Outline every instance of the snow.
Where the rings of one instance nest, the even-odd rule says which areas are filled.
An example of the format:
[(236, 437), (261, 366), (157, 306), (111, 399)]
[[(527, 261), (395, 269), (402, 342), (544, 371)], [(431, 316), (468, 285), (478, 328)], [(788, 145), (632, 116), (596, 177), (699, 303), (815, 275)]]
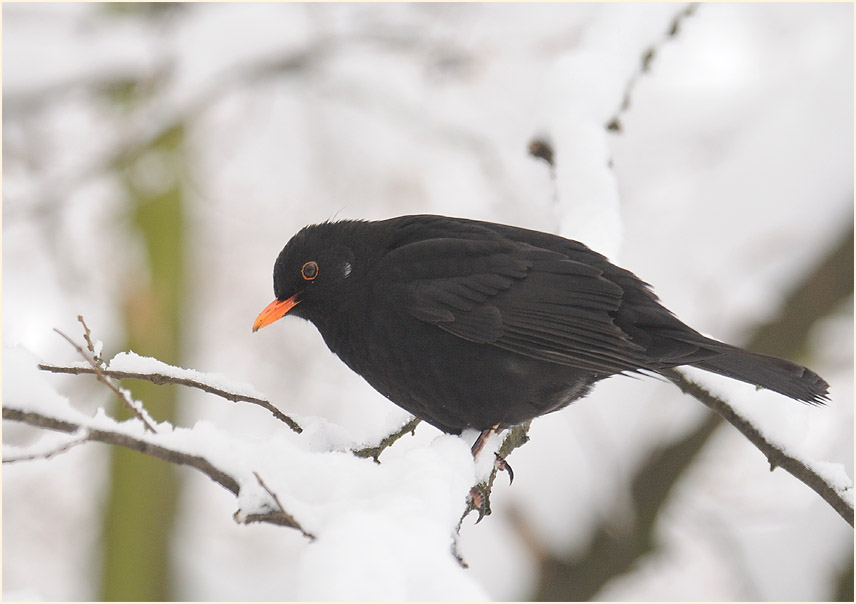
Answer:
[(562, 202), (557, 209), (560, 235), (578, 240), (617, 262), (622, 238), (622, 232), (618, 186), (610, 163), (609, 134), (604, 126), (616, 111), (614, 100), (622, 97), (626, 76), (621, 69), (617, 69), (612, 56), (594, 52), (573, 52), (557, 60), (548, 77), (550, 83), (560, 83), (560, 90), (547, 90), (549, 124), (546, 129), (554, 140), (557, 167), (556, 176), (559, 198)]
[(848, 502), (851, 508), (854, 508), (853, 493), (853, 481), (847, 473), (846, 469), (843, 464), (814, 460), (802, 460), (818, 475)]
[(10, 347), (4, 347), (2, 356), (3, 370), (3, 399), (4, 405), (49, 416), (61, 420), (77, 423), (86, 417), (70, 405), (68, 398), (57, 393), (44, 378), (44, 373), (38, 369), (39, 359), (21, 345)]
[(297, 599), (304, 600), (340, 601), (407, 601), (415, 599), (433, 601), (486, 601), (489, 595), (448, 554), (452, 545), (452, 536), (443, 534), (442, 526), (415, 520), (420, 511), (409, 504), (417, 502), (397, 499), (384, 505), (343, 513), (300, 561), (299, 573), (303, 579), (297, 591)]
[(108, 367), (111, 370), (146, 375), (160, 374), (174, 379), (187, 380), (205, 384), (234, 395), (269, 400), (266, 396), (258, 391), (250, 384), (238, 381), (221, 374), (200, 372), (200, 371), (173, 366), (151, 357), (145, 357), (129, 351), (119, 353), (110, 360)]
[[(328, 445), (348, 441), (341, 428), (318, 419), (302, 435), (283, 433), (273, 438), (246, 441), (202, 419), (189, 429), (158, 424), (156, 434), (146, 433), (137, 419), (117, 423), (100, 409), (92, 418), (72, 408), (67, 398), (55, 392), (37, 366), (37, 358), (19, 345), (3, 350), (4, 404), (8, 407), (64, 419), (82, 425), (73, 440), (92, 428), (116, 432), (205, 459), (240, 482), (236, 516), (239, 521), (277, 507), (258, 477), (276, 494), (283, 507), (307, 531), (317, 537), (300, 559), (296, 589), (298, 599), (375, 601), (489, 599), (488, 593), (451, 557), (456, 541), (454, 534), (470, 487), (491, 473), (493, 454), (502, 440), (493, 434), (474, 465), (467, 443), (479, 435), (469, 430), (461, 438), (443, 435), (435, 438), (427, 447), (417, 448), (379, 464), (344, 452), (318, 449), (319, 436)], [(781, 399), (763, 406), (764, 394), (747, 385), (689, 368), (689, 377), (735, 404), (740, 413), (763, 431), (769, 441), (812, 467), (852, 501), (853, 485), (842, 465), (811, 460), (793, 443), (795, 414), (781, 413)], [(191, 379), (230, 391), (254, 395), (254, 391), (227, 379), (177, 367), (131, 353), (119, 353), (110, 363), (110, 369)], [(70, 439), (48, 435), (30, 447), (4, 447), (4, 456), (45, 454)], [(788, 421), (777, 427), (774, 413)], [(333, 438), (323, 436), (327, 429), (334, 431)], [(805, 406), (806, 412), (821, 410)]]
[[(78, 436), (93, 428), (127, 435), (146, 442), (203, 458), (239, 481), (240, 490), (237, 502), (239, 520), (277, 508), (270, 495), (258, 481), (256, 472), (303, 529), (318, 537), (301, 562), (300, 582), (296, 587), (300, 599), (413, 600), (485, 600), (489, 597), (453, 558), (454, 534), (475, 476), (470, 449), (460, 437), (439, 436), (426, 448), (420, 448), (381, 464), (343, 452), (318, 450), (302, 441), (316, 438), (312, 433), (294, 436), (284, 433), (272, 439), (242, 440), (206, 421), (199, 421), (191, 428), (173, 428), (164, 422), (156, 426), (157, 434), (146, 433), (138, 420), (116, 422), (100, 410), (91, 418), (71, 407), (67, 398), (56, 393), (44, 380), (35, 357), (20, 346), (4, 350), (4, 406), (27, 412), (34, 412), (80, 424)], [(130, 353), (117, 355), (115, 369), (137, 373), (157, 373), (205, 381), (206, 376)], [(51, 435), (34, 446), (14, 449), (14, 455), (35, 454), (51, 450), (57, 440)], [(223, 385), (225, 380), (216, 375), (213, 382)], [(4, 446), (4, 456), (13, 453)]]

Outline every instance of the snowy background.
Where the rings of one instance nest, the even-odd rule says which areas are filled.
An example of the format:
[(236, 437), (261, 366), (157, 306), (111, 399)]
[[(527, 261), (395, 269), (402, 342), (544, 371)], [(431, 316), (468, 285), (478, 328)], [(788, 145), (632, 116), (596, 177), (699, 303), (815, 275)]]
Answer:
[[(391, 599), (530, 599), (547, 575), (545, 561), (585, 556), (595, 528), (632, 522), (628, 481), (652, 450), (672, 443), (701, 421), (706, 409), (664, 382), (616, 378), (600, 384), (589, 398), (533, 423), (530, 443), (510, 457), (517, 478), (511, 488), (500, 475), (488, 519), (465, 519), (459, 547), (470, 568), (459, 569), (442, 537), (458, 511), (445, 491), (467, 493), (466, 443), (423, 424), (368, 468), (323, 452), (324, 443), (374, 442), (407, 417), (331, 355), (312, 326), (291, 318), (252, 335), (252, 320), (272, 298), (271, 271), (277, 252), (302, 225), (335, 217), (377, 219), (410, 212), (458, 215), (556, 232), (583, 240), (648, 281), (675, 314), (702, 332), (739, 345), (761, 323), (775, 320), (783, 300), (853, 225), (853, 10), (851, 4), (702, 4), (673, 37), (665, 35), (685, 5), (561, 4), (195, 5), (119, 10), (100, 5), (3, 4), (3, 400), (26, 384), (46, 382), (89, 416), (113, 398), (89, 379), (37, 375), (19, 367), (23, 348), (44, 361), (73, 362), (76, 354), (51, 328), (78, 336), (81, 313), (110, 356), (123, 349), (122, 292), (149, 275), (122, 181), (155, 190), (181, 179), (186, 217), (187, 265), (181, 365), (250, 383), (315, 428), (316, 443), (291, 436), (264, 411), (183, 390), (177, 424), (231, 437), (235, 457), (254, 443), (304, 462), (297, 497), (336, 483), (348, 501), (308, 517), (326, 537), (312, 544), (294, 530), (234, 523), (235, 498), (202, 476), (183, 470), (180, 507), (170, 540), (173, 598), (187, 600)], [(852, 566), (853, 530), (808, 488), (780, 470), (770, 473), (764, 457), (729, 426), (719, 429), (677, 485), (656, 521), (653, 549), (594, 595), (606, 600), (824, 600), (834, 597), (841, 572)], [(93, 599), (99, 597), (99, 538), (108, 474), (107, 447), (88, 445), (52, 459), (3, 466), (3, 599)], [(832, 403), (822, 410), (736, 386), (734, 396), (755, 396), (771, 423), (816, 458), (838, 463), (853, 477), (853, 296), (810, 332), (803, 361), (830, 381)], [(182, 171), (154, 152), (118, 169), (113, 158), (176, 123), (183, 126)], [(545, 163), (526, 154), (535, 136), (550, 138), (556, 150), (556, 181)], [(138, 83), (120, 110), (103, 89), (114, 82)], [(605, 131), (632, 79), (637, 78), (618, 133)], [(4, 421), (4, 441), (27, 446), (36, 435)], [(644, 53), (656, 45), (649, 73), (638, 74)]]

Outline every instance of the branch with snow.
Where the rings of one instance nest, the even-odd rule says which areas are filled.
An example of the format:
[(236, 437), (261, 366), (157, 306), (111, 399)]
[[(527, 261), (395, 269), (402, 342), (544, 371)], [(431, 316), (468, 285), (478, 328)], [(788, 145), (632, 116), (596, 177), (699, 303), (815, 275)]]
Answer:
[[(767, 457), (772, 472), (777, 466), (784, 469), (817, 493), (843, 518), (853, 527), (854, 523), (853, 481), (846, 475), (842, 466), (825, 462), (816, 461), (801, 455), (766, 433), (753, 422), (746, 407), (741, 407), (716, 395), (707, 388), (688, 376), (690, 370), (682, 369), (661, 372), (684, 393), (692, 396), (718, 414), (736, 428)], [(704, 374), (697, 372), (702, 379)]]
[[(310, 451), (307, 433), (250, 386), (237, 384), (225, 378), (181, 368), (130, 353), (119, 353), (107, 365), (100, 357), (100, 343), (94, 345), (84, 324), (89, 355), (77, 344), (73, 346), (87, 359), (87, 365), (49, 365), (9, 350), (12, 366), (9, 373), (17, 378), (19, 386), (10, 388), (3, 405), (3, 419), (71, 435), (60, 442), (42, 443), (23, 451), (4, 449), (4, 463), (48, 458), (89, 442), (99, 442), (132, 450), (178, 465), (193, 467), (238, 497), (239, 507), (233, 518), (240, 523), (263, 522), (295, 529), (310, 540), (323, 537), (339, 520), (338, 514), (351, 504), (363, 509), (367, 497), (374, 499), (374, 506), (391, 506), (393, 523), (402, 499), (412, 506), (412, 489), (435, 503), (427, 506), (423, 520), (447, 535), (458, 536), (464, 518), (475, 509), (482, 515), (490, 513), (489, 496), (497, 473), (510, 453), (528, 440), (525, 425), (509, 431), (502, 440), (494, 434), (474, 464), (464, 439), (443, 436), (434, 442), (432, 464), (442, 463), (441, 473), (434, 467), (419, 474), (425, 450), (382, 466), (377, 463), (380, 453), (418, 425), (419, 420), (412, 419), (375, 446), (318, 452)], [(146, 422), (147, 413), (120, 423), (100, 409), (94, 418), (86, 416), (38, 379), (39, 372), (95, 375), (110, 387), (112, 379), (143, 379), (158, 384), (178, 384), (197, 388), (233, 401), (261, 405), (292, 428), (269, 443), (244, 442), (201, 421), (190, 429)], [(731, 423), (768, 457), (773, 468), (780, 466), (813, 489), (852, 525), (853, 521), (853, 482), (840, 470), (795, 454), (756, 427), (737, 407), (686, 377), (684, 373), (676, 371), (666, 377)], [(360, 491), (342, 502), (342, 483)], [(451, 551), (462, 567), (466, 565), (453, 537)], [(380, 472), (391, 477), (383, 484), (373, 472)], [(498, 450), (497, 465), (491, 451)], [(427, 485), (441, 479), (443, 485)], [(437, 504), (442, 521), (437, 523)]]
[(374, 446), (368, 446), (357, 449), (353, 451), (355, 456), (363, 458), (370, 458), (379, 464), (379, 456), (384, 450), (392, 445), (407, 433), (413, 434), (417, 425), (422, 421), (414, 416), (399, 429), (386, 437), (378, 444)]
[[(5, 397), (2, 413), (3, 419), (70, 435), (59, 440), (46, 438), (24, 449), (5, 445), (3, 462), (8, 463), (50, 458), (87, 442), (99, 442), (132, 450), (175, 464), (195, 468), (238, 497), (241, 507), (233, 516), (240, 523), (264, 522), (296, 529), (308, 538), (315, 540), (315, 534), (306, 530), (286, 508), (275, 491), (266, 484), (256, 466), (248, 462), (250, 457), (278, 460), (277, 467), (290, 456), (270, 452), (265, 445), (231, 442), (232, 436), (212, 429), (202, 422), (190, 429), (157, 423), (147, 414), (139, 401), (131, 401), (129, 392), (113, 383), (114, 379), (141, 379), (157, 384), (176, 384), (196, 388), (234, 402), (247, 402), (262, 406), (300, 435), (304, 430), (296, 421), (282, 413), (266, 398), (252, 387), (220, 376), (174, 366), (130, 352), (118, 353), (108, 364), (100, 357), (101, 343), (92, 341), (90, 331), (81, 317), (77, 317), (83, 326), (88, 352), (66, 335), (56, 330), (86, 359), (86, 363), (63, 365), (36, 363), (33, 357), (21, 349), (7, 350), (7, 370), (17, 378)], [(56, 374), (94, 375), (124, 400), (134, 411), (134, 419), (119, 422), (99, 409), (95, 417), (88, 417), (72, 407), (67, 399), (57, 393), (38, 377), (38, 370)], [(326, 451), (317, 455), (345, 453), (357, 462), (370, 458), (378, 465), (381, 453), (407, 433), (415, 430), (420, 420), (413, 418), (378, 443), (346, 451)], [(466, 497), (462, 495), (458, 502), (459, 510), (465, 505)], [(472, 458), (465, 456), (469, 468), (472, 473)], [(303, 452), (308, 453), (310, 447), (303, 443)], [(238, 451), (243, 445), (246, 454), (242, 456)]]
[[(248, 384), (244, 384), (212, 373), (205, 373), (168, 364), (151, 357), (143, 357), (132, 352), (120, 352), (99, 372), (104, 376), (116, 379), (137, 379), (147, 381), (157, 385), (180, 385), (198, 389), (236, 403), (245, 402), (261, 406), (296, 433), (302, 433), (303, 429), (298, 422), (278, 409), (271, 401)], [(377, 462), (381, 453), (406, 434), (413, 433), (420, 421), (417, 417), (412, 419), (374, 445), (367, 445), (352, 451), (356, 457), (371, 458)], [(46, 363), (38, 363), (39, 369), (52, 373), (77, 375), (96, 374), (95, 368), (76, 364), (72, 365), (57, 365)]]
[[(246, 402), (260, 406), (269, 411), (275, 418), (284, 423), (295, 432), (300, 433), (304, 430), (295, 420), (283, 413), (263, 395), (259, 393), (251, 386), (224, 379), (217, 375), (174, 366), (150, 357), (142, 357), (132, 352), (124, 352), (116, 355), (105, 368), (100, 370), (101, 375), (117, 379), (136, 379), (148, 381), (157, 385), (181, 385), (198, 389), (233, 402)], [(53, 373), (79, 375), (96, 373), (94, 368), (81, 365), (57, 365), (39, 362), (39, 369)]]
[[(320, 418), (305, 422), (302, 434), (282, 429), (270, 437), (245, 439), (202, 420), (188, 428), (159, 423), (148, 433), (136, 417), (120, 422), (99, 409), (93, 418), (74, 408), (68, 399), (52, 389), (34, 356), (18, 347), (4, 350), (4, 373), (9, 377), (4, 384), (3, 419), (73, 436), (59, 440), (47, 436), (24, 450), (3, 445), (6, 461), (41, 460), (87, 442), (99, 442), (132, 450), (175, 464), (194, 468), (236, 496), (239, 510), (233, 516), (240, 523), (262, 522), (295, 529), (314, 543), (305, 560), (323, 560), (323, 571), (305, 573), (303, 589), (331, 589), (320, 581), (331, 574), (359, 577), (360, 563), (377, 564), (379, 559), (391, 572), (418, 578), (419, 584), (434, 585), (435, 599), (449, 599), (452, 593), (467, 593), (471, 599), (485, 599), (452, 555), (461, 514), (471, 485), (476, 482), (475, 468), (468, 444), (458, 436), (440, 435), (429, 444), (378, 463), (369, 458), (380, 456), (390, 438), (376, 446), (355, 450), (367, 452), (363, 458), (333, 445), (318, 449), (318, 432), (330, 429)], [(151, 367), (146, 359), (125, 356), (123, 371), (145, 375)], [(345, 590), (330, 599), (342, 599), (348, 588), (346, 580), (335, 588)], [(399, 437), (416, 427), (412, 421), (396, 432)], [(348, 568), (336, 569), (339, 562)]]
[[(174, 449), (159, 443), (163, 438), (173, 436), (164, 432), (156, 434), (134, 434), (134, 428), (117, 422), (103, 415), (92, 418), (80, 418), (76, 421), (54, 417), (37, 412), (11, 407), (4, 404), (2, 411), (3, 419), (21, 422), (33, 426), (66, 433), (84, 435), (69, 442), (68, 446), (45, 455), (32, 455), (13, 458), (4, 458), (4, 463), (29, 459), (48, 458), (57, 453), (66, 451), (75, 445), (87, 442), (99, 442), (136, 451), (176, 465), (183, 465), (195, 468), (237, 496), (241, 494), (241, 482), (203, 457)], [(297, 529), (310, 539), (316, 538), (303, 529), (282, 506), (275, 494), (266, 487), (259, 476), (253, 472), (259, 484), (271, 497), (273, 504), (268, 502), (261, 507), (249, 512), (240, 510), (235, 513), (235, 520), (243, 523), (264, 522)]]

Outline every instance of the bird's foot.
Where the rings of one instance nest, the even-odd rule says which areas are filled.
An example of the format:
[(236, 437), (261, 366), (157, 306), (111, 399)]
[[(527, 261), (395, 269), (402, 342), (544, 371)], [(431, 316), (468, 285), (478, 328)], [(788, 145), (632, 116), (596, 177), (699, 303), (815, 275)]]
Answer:
[(513, 482), (514, 474), (513, 470), (511, 466), (504, 457), (502, 457), (499, 453), (495, 453), (495, 461), (494, 465), (498, 470), (507, 472), (509, 477), (509, 484), (511, 485)]
[(486, 484), (482, 483), (472, 487), (470, 491), (470, 506), (465, 515), (472, 510), (477, 510), (479, 514), (476, 524), (477, 524), (487, 515), (491, 514), (489, 495), (486, 489)]

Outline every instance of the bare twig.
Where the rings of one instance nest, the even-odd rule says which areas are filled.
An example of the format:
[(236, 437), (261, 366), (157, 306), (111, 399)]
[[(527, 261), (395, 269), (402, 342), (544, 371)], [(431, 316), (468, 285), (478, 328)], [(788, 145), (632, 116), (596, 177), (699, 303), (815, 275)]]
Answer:
[(78, 315), (77, 319), (80, 322), (84, 329), (84, 338), (87, 343), (87, 347), (97, 365), (103, 369), (104, 367), (104, 363), (98, 352), (96, 352), (95, 347), (91, 339), (91, 332), (84, 320), (83, 315)]
[[(270, 512), (250, 514), (241, 522), (245, 524), (256, 522), (266, 522), (297, 529), (305, 536), (313, 541), (317, 538), (302, 528), (291, 515), (287, 513), (276, 494), (265, 483), (257, 472), (253, 472), (253, 474), (262, 488), (270, 495), (278, 509)], [(234, 519), (238, 521), (239, 512), (235, 512)]]
[(94, 358), (89, 355), (83, 348), (73, 341), (70, 337), (54, 327), (54, 331), (71, 344), (78, 352), (90, 365), (97, 379), (106, 385), (118, 395), (125, 405), (143, 424), (146, 430), (155, 433), (155, 429), (144, 412), (135, 405), (135, 402), (127, 391), (118, 387), (104, 372)]
[(793, 457), (769, 440), (761, 432), (724, 400), (716, 396), (677, 370), (661, 372), (685, 393), (691, 395), (718, 414), (735, 427), (767, 457), (772, 470), (780, 466), (817, 493), (843, 518), (852, 526), (854, 525), (854, 509), (852, 504), (837, 490), (801, 460)]
[(364, 447), (353, 452), (355, 456), (363, 458), (372, 458), (375, 462), (379, 463), (379, 455), (387, 448), (393, 444), (403, 436), (408, 433), (414, 433), (416, 426), (422, 421), (417, 418), (413, 417), (398, 430), (385, 438), (377, 445), (372, 447)]
[[(171, 384), (192, 387), (220, 397), (233, 402), (246, 402), (258, 405), (269, 411), (276, 418), (284, 423), (295, 432), (300, 433), (304, 430), (296, 421), (284, 414), (269, 401), (265, 399), (223, 390), (207, 383), (189, 378), (183, 378), (155, 373), (132, 372), (107, 369), (102, 369), (101, 373), (105, 376), (116, 379), (137, 379), (151, 382), (157, 385)], [(95, 369), (88, 367), (54, 365), (40, 362), (39, 369), (53, 373), (78, 375), (83, 374), (96, 374)]]
[(46, 460), (58, 455), (66, 452), (77, 446), (90, 441), (89, 433), (79, 438), (71, 439), (60, 445), (48, 451), (40, 453), (34, 453), (10, 457), (5, 457), (1, 460), (3, 464), (20, 462), (21, 461), (31, 461), (43, 459)]

